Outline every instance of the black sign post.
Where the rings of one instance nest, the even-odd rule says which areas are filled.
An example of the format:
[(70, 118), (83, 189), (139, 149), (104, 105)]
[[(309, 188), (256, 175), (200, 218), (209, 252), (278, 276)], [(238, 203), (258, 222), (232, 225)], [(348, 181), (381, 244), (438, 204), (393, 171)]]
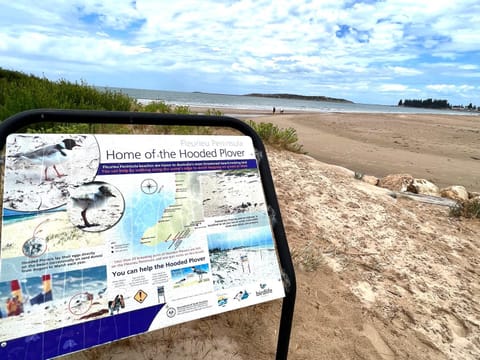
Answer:
[[(125, 112), (54, 110), (41, 110), (24, 111), (0, 123), (0, 148), (5, 149), (8, 136), (36, 124), (44, 123), (91, 124), (105, 124), (207, 126), (233, 129), (250, 138), (255, 153), (252, 160), (243, 158), (239, 161), (224, 161), (214, 158), (218, 155), (214, 150), (201, 153), (202, 157), (211, 157), (211, 160), (194, 163), (182, 161), (169, 162), (170, 170), (165, 170), (165, 164), (141, 163), (125, 166), (126, 170), (113, 164), (100, 164), (103, 174), (117, 174), (122, 171), (139, 172), (138, 167), (144, 167), (143, 172), (174, 171), (178, 169), (190, 169), (197, 166), (197, 171), (205, 171), (217, 169), (242, 169), (242, 166), (253, 168), (259, 173), (275, 248), (278, 259), (284, 295), (279, 328), (276, 359), (287, 359), (294, 310), (296, 291), (296, 283), (294, 270), (264, 145), (256, 132), (244, 122), (234, 118), (219, 116), (184, 115)], [(117, 339), (108, 336), (96, 343), (79, 344), (74, 339), (82, 337), (81, 333), (90, 324), (92, 328), (101, 324), (108, 329), (110, 319), (115, 316), (118, 321), (126, 320), (132, 326), (133, 318), (122, 312), (126, 301), (120, 293), (107, 303), (111, 316), (84, 323), (82, 328), (72, 326), (57, 333), (55, 329), (41, 334), (30, 334), (19, 339), (0, 339), (0, 358), (24, 358), (27, 352), (41, 352), (45, 358), (81, 350)], [(30, 267), (39, 266), (37, 261), (46, 250), (46, 244), (42, 243), (41, 226), (47, 226), (47, 219), (37, 225), (31, 238), (22, 245), (23, 254), (30, 262), (17, 262), (27, 273)], [(194, 264), (170, 273), (178, 277), (177, 285), (182, 287), (182, 281), (201, 283), (209, 276), (208, 264)], [(86, 197), (72, 196), (72, 201), (82, 210), (78, 218), (78, 228), (88, 231), (94, 229), (96, 224), (87, 211), (88, 206)], [(79, 316), (90, 306), (94, 295), (85, 290), (71, 298), (69, 308)], [(115, 188), (98, 181), (91, 181), (88, 186), (96, 188), (95, 196), (101, 198), (109, 198), (121, 205), (119, 192), (115, 192)], [(32, 306), (51, 300), (51, 283), (50, 275), (43, 275), (42, 282), (44, 291), (30, 300)], [(135, 305), (139, 307), (151, 301), (153, 295), (144, 288), (139, 288), (129, 301), (136, 301)], [(191, 310), (191, 305), (174, 308), (163, 305), (155, 307), (155, 312), (166, 311), (166, 317), (173, 317), (180, 311), (187, 312)], [(19, 300), (16, 292), (22, 290), (18, 280), (11, 280), (11, 309), (22, 311), (14, 302)], [(43, 163), (45, 167), (42, 173), (47, 181), (49, 176), (62, 176), (52, 163)], [(154, 180), (146, 179), (142, 184), (142, 191), (146, 194), (160, 190)], [(53, 347), (62, 349), (55, 353), (45, 350), (46, 345), (37, 346), (46, 341), (58, 341)], [(187, 231), (175, 235), (171, 242), (179, 245), (182, 239), (187, 237), (191, 234)], [(248, 256), (244, 255), (240, 260), (243, 272), (251, 270)], [(66, 139), (60, 147), (70, 149), (76, 145), (75, 141)], [(266, 284), (261, 284), (257, 296), (270, 293)], [(165, 289), (158, 287), (158, 304), (165, 298)], [(57, 257), (55, 266), (69, 266), (67, 262)], [(226, 154), (243, 155), (242, 151), (219, 150)], [(190, 257), (184, 262), (204, 261), (202, 257)], [(239, 291), (237, 301), (245, 299), (248, 292)], [(118, 333), (118, 338), (136, 335), (136, 333)], [(134, 157), (141, 154), (123, 153), (118, 155)], [(193, 156), (199, 152), (192, 151), (188, 153), (184, 151), (184, 155)], [(117, 154), (112, 151), (106, 154), (114, 159)], [(72, 337), (66, 340), (64, 333), (70, 332)], [(152, 312), (152, 307), (137, 311)], [(57, 175), (46, 167), (52, 165)], [(89, 253), (83, 253), (83, 258), (88, 259)], [(149, 267), (142, 267), (139, 271), (147, 271)], [(94, 316), (108, 316), (97, 312)], [(1, 243), (2, 252), (6, 245)], [(155, 166), (163, 167), (159, 171)], [(245, 207), (252, 205), (241, 203)], [(99, 233), (105, 229), (98, 228)], [(18, 264), (13, 262), (12, 268)], [(173, 262), (165, 262), (172, 266)], [(164, 153), (169, 156), (174, 153)], [(1, 329), (3, 319), (0, 319)]]

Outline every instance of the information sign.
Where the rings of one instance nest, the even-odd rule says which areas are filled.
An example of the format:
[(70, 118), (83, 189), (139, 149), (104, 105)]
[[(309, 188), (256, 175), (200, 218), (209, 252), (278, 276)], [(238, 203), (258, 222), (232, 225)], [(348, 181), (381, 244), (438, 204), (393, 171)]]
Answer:
[(43, 359), (62, 355), (118, 339), (285, 296), (272, 227), (252, 139), (248, 136), (155, 135), (27, 134), (14, 133), (7, 136), (6, 145), (0, 263), (0, 358)]

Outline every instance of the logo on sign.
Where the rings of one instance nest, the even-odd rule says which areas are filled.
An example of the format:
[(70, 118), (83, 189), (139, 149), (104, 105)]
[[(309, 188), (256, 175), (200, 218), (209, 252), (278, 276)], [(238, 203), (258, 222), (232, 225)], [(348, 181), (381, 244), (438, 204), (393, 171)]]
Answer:
[(272, 289), (269, 288), (266, 283), (261, 283), (260, 285), (259, 283), (260, 290), (258, 291), (256, 291), (256, 296), (263, 296), (268, 295), (272, 293)]

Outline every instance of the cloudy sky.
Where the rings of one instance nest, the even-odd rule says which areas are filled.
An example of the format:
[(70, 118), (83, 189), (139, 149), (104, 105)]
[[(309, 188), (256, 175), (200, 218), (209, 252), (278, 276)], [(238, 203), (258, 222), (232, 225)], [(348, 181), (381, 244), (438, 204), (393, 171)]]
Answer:
[(142, 0), (132, 1), (110, 0), (76, 0), (8, 1), (0, 0), (0, 67), (26, 72), (55, 80), (62, 78), (72, 81), (84, 80), (91, 85), (168, 90), (242, 94), (253, 92), (282, 92), (343, 98), (362, 103), (397, 104), (399, 99), (414, 99), (425, 98), (446, 99), (452, 104), (480, 104), (480, 2), (476, 0), (362, 0), (294, 0), (288, 1), (234, 0), (224, 1)]

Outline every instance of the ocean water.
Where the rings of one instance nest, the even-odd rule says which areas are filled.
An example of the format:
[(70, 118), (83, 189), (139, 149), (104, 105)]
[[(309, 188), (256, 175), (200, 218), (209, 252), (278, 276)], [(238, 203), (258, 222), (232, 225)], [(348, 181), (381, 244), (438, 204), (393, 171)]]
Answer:
[(238, 109), (271, 111), (274, 106), (278, 112), (281, 108), (286, 112), (293, 111), (337, 112), (360, 113), (389, 113), (434, 114), (471, 115), (480, 115), (480, 113), (475, 113), (447, 110), (442, 110), (415, 108), (371, 104), (345, 103), (303, 100), (267, 98), (238, 95), (215, 94), (196, 92), (182, 92), (155, 90), (124, 88), (107, 87), (109, 88), (99, 88), (100, 90), (105, 89), (115, 91), (119, 91), (131, 97), (143, 102), (154, 101), (162, 101), (168, 104), (177, 105), (183, 105), (193, 107), (201, 107), (214, 108), (220, 110), (224, 108), (233, 108)]

